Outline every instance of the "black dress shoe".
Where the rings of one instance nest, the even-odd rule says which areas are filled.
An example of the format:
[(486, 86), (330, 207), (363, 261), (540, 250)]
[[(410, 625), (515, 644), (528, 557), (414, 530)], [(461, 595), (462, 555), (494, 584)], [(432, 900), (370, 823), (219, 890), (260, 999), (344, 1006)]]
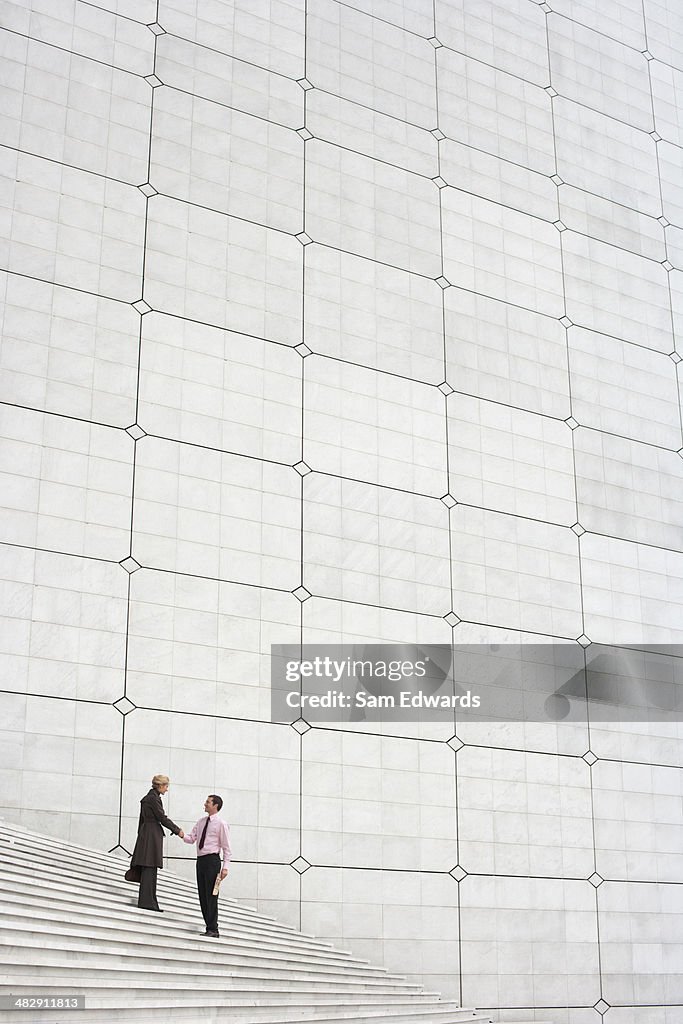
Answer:
[(220, 936), (218, 931), (207, 931), (205, 934), (210, 937), (212, 937), (219, 938)]

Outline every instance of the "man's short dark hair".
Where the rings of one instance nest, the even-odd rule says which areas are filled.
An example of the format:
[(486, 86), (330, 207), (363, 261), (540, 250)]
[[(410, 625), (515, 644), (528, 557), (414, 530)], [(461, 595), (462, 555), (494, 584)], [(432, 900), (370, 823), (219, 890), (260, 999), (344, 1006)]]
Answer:
[(213, 804), (213, 805), (217, 807), (219, 812), (222, 809), (223, 803), (221, 796), (214, 794), (210, 794), (208, 798)]

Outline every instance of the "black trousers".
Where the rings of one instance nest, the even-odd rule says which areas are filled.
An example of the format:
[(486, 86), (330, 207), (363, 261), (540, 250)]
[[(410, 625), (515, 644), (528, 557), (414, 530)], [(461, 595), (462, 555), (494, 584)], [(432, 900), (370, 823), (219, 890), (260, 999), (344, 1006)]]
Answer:
[(157, 886), (157, 867), (140, 867), (141, 874), (138, 903), (138, 907), (142, 909), (155, 910), (159, 909), (156, 890)]
[(213, 895), (213, 888), (215, 883), (216, 875), (221, 871), (221, 860), (218, 853), (197, 856), (196, 869), (197, 886), (200, 904), (207, 931), (218, 932), (218, 897)]

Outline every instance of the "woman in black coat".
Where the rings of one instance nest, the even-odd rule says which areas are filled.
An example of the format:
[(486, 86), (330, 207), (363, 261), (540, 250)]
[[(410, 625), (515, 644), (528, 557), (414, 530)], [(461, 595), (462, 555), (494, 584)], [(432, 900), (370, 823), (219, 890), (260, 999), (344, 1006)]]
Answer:
[(173, 833), (184, 839), (184, 831), (165, 815), (161, 795), (167, 792), (169, 787), (169, 778), (164, 775), (155, 775), (152, 780), (152, 788), (140, 801), (140, 813), (137, 838), (130, 865), (140, 869), (140, 882), (138, 908), (161, 912), (156, 896), (157, 869), (163, 867), (163, 850), (164, 826)]

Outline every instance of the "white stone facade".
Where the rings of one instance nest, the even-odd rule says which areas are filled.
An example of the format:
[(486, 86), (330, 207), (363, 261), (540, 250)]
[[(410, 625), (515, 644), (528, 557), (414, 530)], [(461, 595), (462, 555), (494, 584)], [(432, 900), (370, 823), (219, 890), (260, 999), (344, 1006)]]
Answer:
[[(683, 329), (683, 10), (676, 0), (75, 0), (2, 0), (2, 341), (0, 351), (2, 638), (0, 814), (35, 829), (108, 850), (133, 846), (139, 798), (155, 771), (171, 775), (168, 814), (183, 825), (199, 816), (206, 792), (223, 793), (236, 851), (231, 892), (311, 932), (507, 1020), (550, 1019), (559, 1024), (662, 1024), (683, 1020), (683, 728), (679, 725), (461, 727), (458, 752), (448, 745), (456, 723), (386, 730), (316, 727), (305, 733), (269, 721), (271, 642), (520, 642), (680, 643), (683, 638), (683, 473), (680, 386)], [(191, 851), (167, 840), (174, 868)]]

